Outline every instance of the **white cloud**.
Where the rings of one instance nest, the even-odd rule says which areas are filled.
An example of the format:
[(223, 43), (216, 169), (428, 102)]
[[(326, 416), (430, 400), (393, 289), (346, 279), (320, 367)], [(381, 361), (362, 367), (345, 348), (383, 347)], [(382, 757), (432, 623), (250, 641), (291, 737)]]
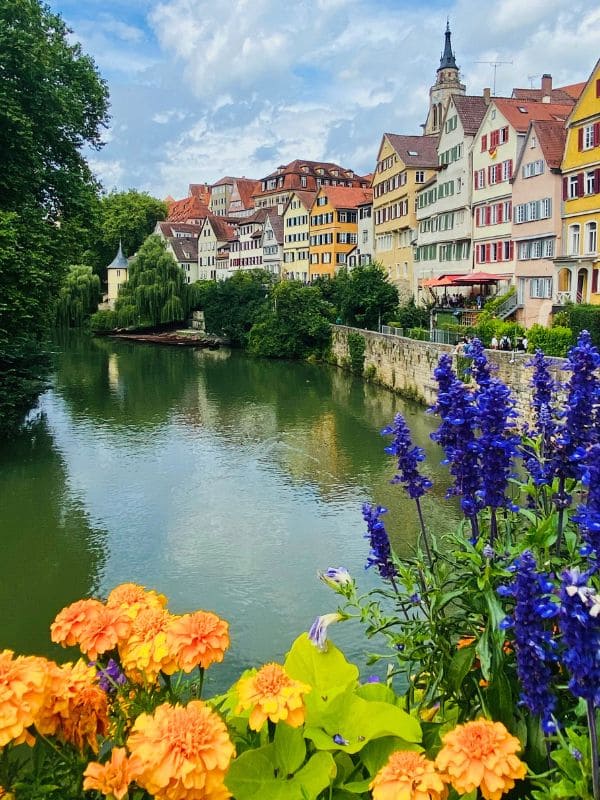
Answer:
[(111, 160), (94, 157), (87, 160), (92, 171), (101, 182), (105, 190), (110, 191), (115, 188), (123, 188), (123, 180), (127, 174), (123, 163), (119, 160)]
[(159, 112), (155, 113), (152, 117), (152, 121), (158, 124), (166, 124), (174, 120), (182, 121), (187, 116), (185, 112), (180, 110), (172, 109), (167, 111)]

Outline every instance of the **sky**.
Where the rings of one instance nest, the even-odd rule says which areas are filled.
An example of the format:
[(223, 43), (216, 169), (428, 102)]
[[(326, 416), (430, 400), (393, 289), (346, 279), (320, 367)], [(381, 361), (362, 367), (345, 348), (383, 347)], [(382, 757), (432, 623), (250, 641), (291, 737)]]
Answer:
[(331, 161), (364, 175), (374, 169), (382, 133), (418, 134), (427, 115), (429, 86), (433, 83), (443, 47), (446, 19), (450, 19), (453, 47), (468, 94), (479, 94), (494, 82), (492, 62), (509, 62), (497, 65), (496, 95), (509, 95), (513, 86), (539, 86), (542, 73), (551, 73), (555, 86), (587, 80), (600, 52), (600, 4), (594, 0), (458, 0), (275, 0), (49, 0), (50, 8), (62, 16), (87, 54), (92, 56), (111, 93), (111, 121), (101, 151), (90, 151), (88, 160), (107, 191), (135, 188), (161, 198), (187, 196), (189, 183), (211, 183), (228, 174), (258, 179), (296, 158)]

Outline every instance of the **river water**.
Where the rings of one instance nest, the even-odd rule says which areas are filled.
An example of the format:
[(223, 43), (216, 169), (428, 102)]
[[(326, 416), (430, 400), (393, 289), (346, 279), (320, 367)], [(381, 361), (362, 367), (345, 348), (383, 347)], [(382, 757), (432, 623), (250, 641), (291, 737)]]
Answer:
[[(247, 667), (282, 657), (295, 635), (308, 628), (316, 615), (336, 610), (336, 597), (317, 580), (317, 570), (342, 565), (349, 569), (365, 590), (377, 586), (377, 575), (363, 569), (368, 550), (361, 513), (362, 501), (376, 502), (391, 509), (385, 520), (398, 553), (410, 553), (418, 524), (413, 506), (400, 488), (389, 484), (395, 464), (383, 451), (384, 441), (378, 432), (400, 411), (405, 414), (417, 442), (427, 450), (426, 468), (436, 483), (425, 503), (426, 519), (434, 531), (449, 530), (457, 512), (443, 500), (446, 486), (439, 450), (428, 438), (437, 422), (421, 408), (337, 369), (309, 364), (253, 360), (238, 352), (163, 348), (73, 335), (56, 345), (56, 367), (51, 387), (41, 399), (42, 420), (27, 435), (0, 450), (0, 646), (65, 659), (65, 654), (49, 642), (48, 626), (59, 609), (78, 598), (107, 592), (118, 582), (135, 581), (167, 594), (172, 612), (211, 609), (230, 621), (232, 645), (224, 663), (210, 670), (212, 689), (222, 689)], [(359, 624), (351, 621), (331, 629), (331, 637), (364, 667), (366, 647)]]

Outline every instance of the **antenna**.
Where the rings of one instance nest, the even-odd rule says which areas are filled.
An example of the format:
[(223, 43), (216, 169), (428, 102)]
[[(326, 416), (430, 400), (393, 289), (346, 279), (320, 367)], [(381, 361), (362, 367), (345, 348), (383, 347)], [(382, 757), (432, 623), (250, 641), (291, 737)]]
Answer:
[(533, 80), (540, 77), (540, 75), (539, 74), (535, 74), (533, 75), (528, 75), (527, 78), (529, 80), (530, 84), (530, 89), (533, 89)]
[(512, 65), (514, 61), (478, 61), (474, 63), (487, 64), (493, 67), (493, 88), (492, 93), (495, 97), (496, 91), (496, 74), (498, 66), (508, 64)]

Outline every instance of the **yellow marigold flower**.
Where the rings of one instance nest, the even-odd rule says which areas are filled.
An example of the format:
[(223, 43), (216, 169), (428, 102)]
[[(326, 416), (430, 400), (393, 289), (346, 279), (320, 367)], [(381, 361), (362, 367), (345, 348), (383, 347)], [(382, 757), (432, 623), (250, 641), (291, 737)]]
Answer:
[(179, 668), (187, 673), (191, 672), (197, 665), (205, 669), (212, 664), (223, 660), (225, 650), (229, 647), (228, 623), (212, 612), (198, 611), (174, 619), (167, 629), (166, 634), (167, 646), (177, 662)]
[(292, 727), (299, 727), (304, 723), (305, 709), (302, 695), (311, 691), (311, 687), (288, 676), (283, 667), (275, 663), (269, 663), (253, 674), (240, 680), (237, 685), (239, 703), (237, 713), (250, 708), (249, 727), (258, 732), (268, 718), (275, 723), (283, 721)]
[(12, 650), (0, 651), (0, 749), (10, 742), (17, 744), (25, 742), (32, 744), (33, 740), (27, 729), (33, 724), (43, 704), (46, 693), (46, 678), (45, 661), (40, 658), (19, 656), (15, 658)]
[(120, 607), (127, 611), (131, 617), (135, 617), (142, 608), (150, 607), (153, 608), (166, 608), (167, 598), (163, 595), (134, 583), (123, 583), (112, 590), (108, 596), (106, 605), (110, 608)]
[(153, 714), (140, 714), (127, 741), (131, 757), (133, 779), (157, 800), (223, 800), (231, 796), (222, 782), (235, 751), (228, 735), (227, 729), (220, 717), (201, 701), (195, 700), (186, 706), (163, 704), (156, 709)]
[(174, 617), (162, 608), (154, 608), (149, 607), (141, 609), (132, 622), (129, 638), (126, 642), (122, 642), (119, 647), (122, 666), (129, 678), (139, 683), (155, 683), (161, 671), (167, 674), (173, 674), (177, 669), (177, 661), (167, 645), (166, 631)]
[(88, 599), (83, 599), (75, 602), (61, 610), (56, 617), (50, 628), (52, 641), (67, 646), (73, 646), (79, 644), (82, 631), (86, 626), (91, 615), (103, 606), (98, 600)]
[(443, 746), (436, 759), (436, 766), (442, 773), (445, 781), (452, 784), (459, 794), (468, 794), (479, 787), (484, 800), (499, 800), (503, 795), (514, 787), (516, 780), (525, 778), (526, 766), (515, 754), (521, 749), (520, 741), (510, 734), (502, 723), (489, 721), (484, 718), (458, 726), (443, 737)]
[(108, 797), (113, 797), (117, 800), (121, 800), (127, 794), (129, 785), (132, 780), (132, 767), (125, 748), (114, 747), (111, 752), (111, 759), (104, 764), (96, 762), (90, 762), (84, 772), (84, 780), (83, 787), (84, 791), (96, 790)]
[(392, 753), (386, 764), (379, 771), (374, 778), (369, 787), (372, 791), (373, 800), (445, 800), (448, 793), (447, 789), (440, 775), (436, 773), (434, 763), (418, 752), (410, 751), (397, 751)]

